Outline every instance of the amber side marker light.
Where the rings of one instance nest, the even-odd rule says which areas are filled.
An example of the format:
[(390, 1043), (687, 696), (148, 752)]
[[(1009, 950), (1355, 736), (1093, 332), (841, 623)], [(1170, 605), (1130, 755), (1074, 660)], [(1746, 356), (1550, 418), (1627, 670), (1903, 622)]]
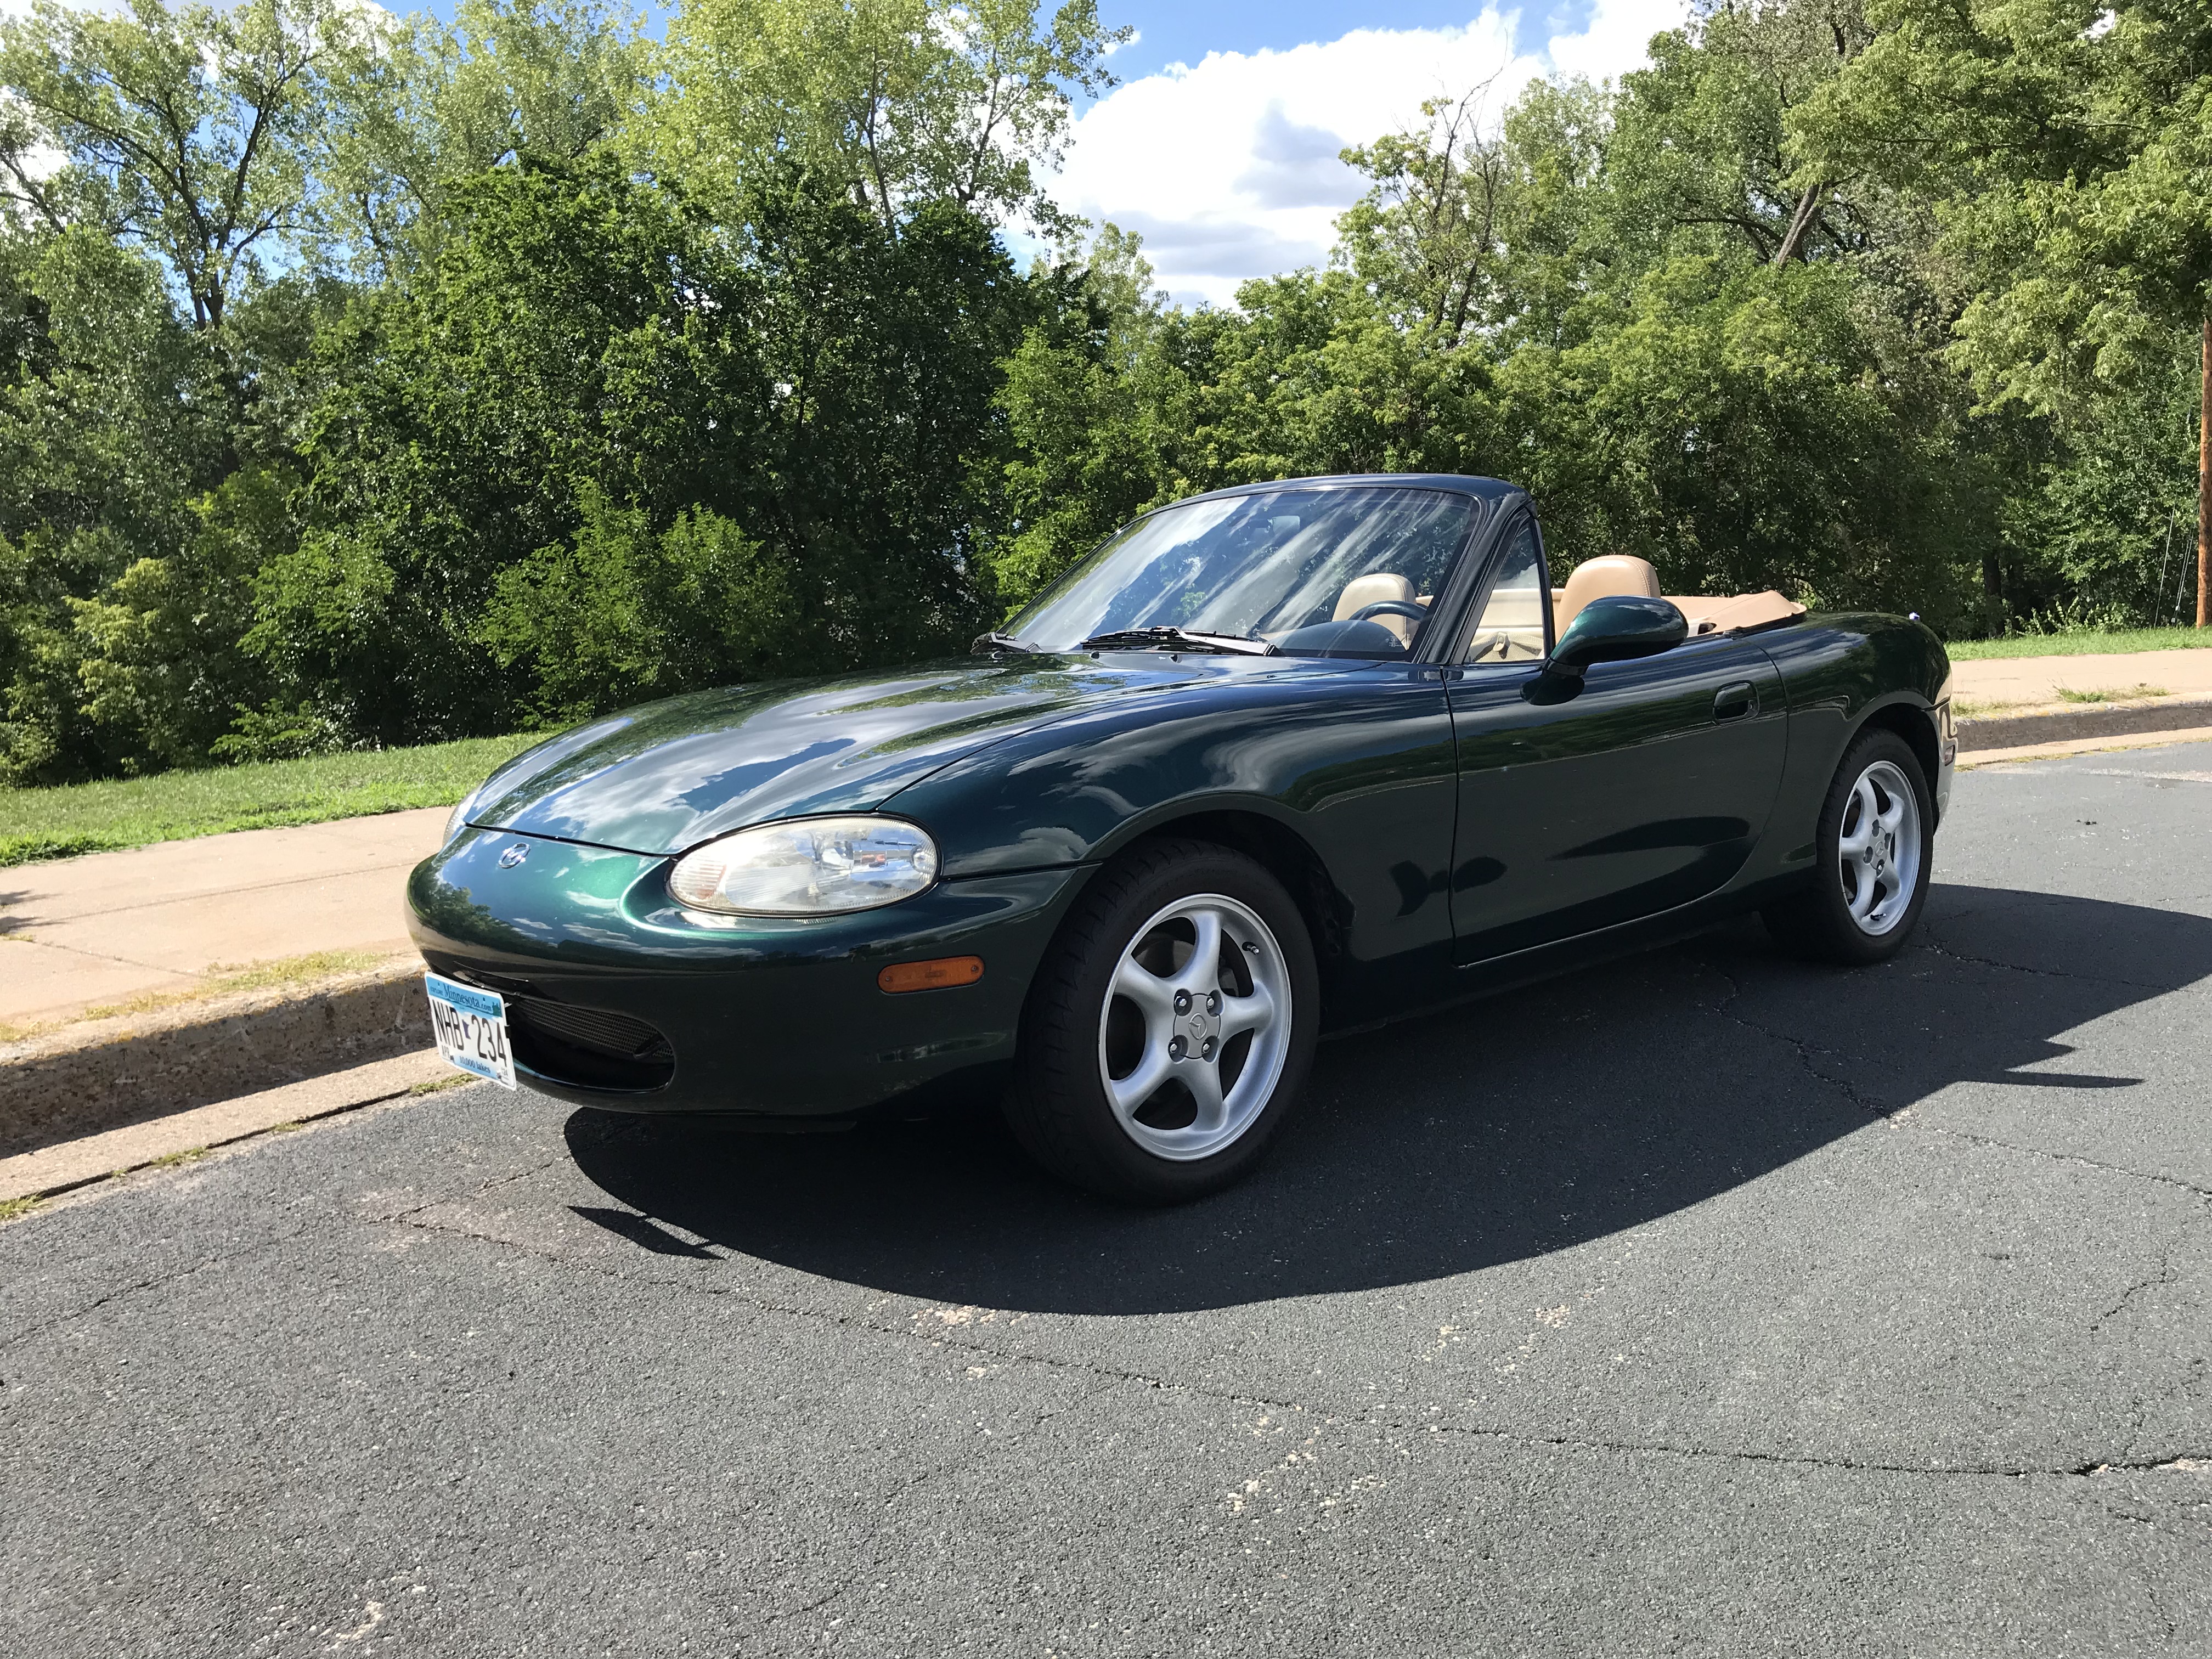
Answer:
[(894, 964), (884, 968), (878, 975), (878, 985), (883, 992), (896, 994), (969, 985), (980, 980), (985, 969), (981, 957), (963, 956)]

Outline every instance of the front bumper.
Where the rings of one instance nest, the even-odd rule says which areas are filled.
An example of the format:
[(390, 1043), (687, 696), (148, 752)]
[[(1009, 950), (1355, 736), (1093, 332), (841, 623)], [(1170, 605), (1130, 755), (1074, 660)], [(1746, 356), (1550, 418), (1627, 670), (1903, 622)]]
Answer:
[(1938, 761), (1936, 774), (1932, 784), (1938, 826), (1948, 816), (1959, 750), (1952, 701), (1947, 694), (1935, 708)]
[[(1022, 1005), (1036, 965), (1090, 869), (1076, 866), (947, 881), (914, 899), (851, 916), (790, 921), (733, 918), (712, 927), (688, 917), (665, 893), (669, 860), (492, 830), (471, 830), (416, 868), (407, 886), (410, 928), (427, 962), (438, 971), (508, 996), (518, 1069), (534, 1087), (568, 1101), (626, 1110), (731, 1113), (766, 1117), (840, 1117), (902, 1099), (991, 1088), (1012, 1061)], [(984, 975), (973, 985), (890, 995), (877, 988), (877, 973), (891, 963), (971, 953), (984, 959)], [(595, 1046), (639, 1030), (665, 1039), (627, 1067)], [(499, 854), (520, 844), (529, 850), (521, 863), (501, 868)]]

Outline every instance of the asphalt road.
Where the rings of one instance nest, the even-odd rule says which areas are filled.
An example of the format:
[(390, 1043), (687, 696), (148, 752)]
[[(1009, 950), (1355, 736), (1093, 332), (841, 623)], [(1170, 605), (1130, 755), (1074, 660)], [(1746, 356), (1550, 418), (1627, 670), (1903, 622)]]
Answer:
[(1324, 1049), (1309, 1109), (1258, 1180), (1171, 1214), (1121, 1213), (1054, 1188), (983, 1123), (770, 1139), (635, 1122), (480, 1087), (364, 1114), (119, 1184), (0, 1229), (0, 1652), (10, 1655), (1012, 1654), (2207, 1654), (2212, 1631), (2212, 744), (1993, 769), (1961, 777), (1919, 944), (1882, 970), (1817, 971), (1774, 955), (1756, 925)]

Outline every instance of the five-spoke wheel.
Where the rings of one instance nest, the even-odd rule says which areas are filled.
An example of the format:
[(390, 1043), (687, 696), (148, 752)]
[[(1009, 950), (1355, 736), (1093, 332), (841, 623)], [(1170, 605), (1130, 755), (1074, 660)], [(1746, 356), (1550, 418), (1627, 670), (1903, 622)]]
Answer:
[(1813, 877), (1800, 892), (1767, 907), (1763, 915), (1777, 939), (1811, 958), (1856, 965), (1882, 961), (1901, 947), (1916, 922), (1927, 895), (1933, 810), (1924, 772), (1911, 745), (1895, 732), (1877, 728), (1862, 734), (1849, 748), (1828, 792), (1814, 830)]
[(1098, 1050), (1103, 1088), (1123, 1129), (1142, 1146), (1163, 1158), (1184, 1161), (1203, 1158), (1237, 1139), (1270, 1098), (1288, 1053), (1290, 988), (1281, 947), (1256, 910), (1224, 894), (1205, 893), (1172, 901), (1147, 921), (1122, 952), (1099, 1024)]
[(1923, 855), (1920, 809), (1913, 786), (1893, 760), (1877, 758), (1864, 767), (1850, 787), (1838, 838), (1838, 866), (1849, 916), (1861, 931), (1873, 937), (1888, 933), (1903, 920), (1917, 892)]
[(1128, 1200), (1161, 1203), (1199, 1195), (1235, 1180), (1261, 1156), (1293, 1101), (1311, 1058), (1317, 989), (1312, 950), (1302, 915), (1277, 879), (1255, 860), (1218, 845), (1165, 841), (1141, 844), (1091, 880), (1031, 986), (1007, 1118), (1025, 1146), (1051, 1170), (1095, 1191)]

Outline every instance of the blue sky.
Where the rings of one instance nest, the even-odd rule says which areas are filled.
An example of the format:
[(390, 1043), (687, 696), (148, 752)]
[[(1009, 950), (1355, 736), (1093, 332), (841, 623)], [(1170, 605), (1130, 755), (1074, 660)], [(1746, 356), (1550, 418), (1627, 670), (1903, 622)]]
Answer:
[[(1317, 0), (1219, 0), (1209, 4), (1175, 4), (1172, 0), (1101, 0), (1101, 17), (1109, 26), (1133, 25), (1143, 38), (1118, 58), (1115, 68), (1125, 78), (1153, 73), (1176, 61), (1196, 64), (1210, 52), (1253, 52), (1267, 47), (1283, 51), (1305, 43), (1335, 40), (1356, 28), (1401, 30), (1441, 29), (1466, 23), (1480, 7), (1437, 0), (1405, 0), (1404, 3), (1354, 6)], [(1528, 26), (1541, 26), (1544, 34), (1578, 32), (1588, 25), (1593, 0), (1578, 0), (1548, 10), (1537, 4), (1524, 9)]]
[[(1207, 4), (1174, 4), (1171, 0), (1103, 0), (1100, 15), (1108, 27), (1134, 26), (1143, 36), (1121, 61), (1130, 75), (1151, 74), (1174, 62), (1198, 63), (1210, 52), (1287, 49), (1310, 41), (1334, 40), (1358, 27), (1396, 29), (1440, 28), (1465, 23), (1472, 10), (1467, 4), (1425, 0), (1362, 7), (1312, 0), (1221, 0)], [(1525, 8), (1531, 26), (1540, 23), (1547, 33), (1577, 31), (1586, 26), (1594, 0), (1571, 0), (1547, 9), (1537, 4)], [(426, 9), (450, 19), (454, 0), (431, 0)], [(413, 9), (397, 3), (395, 11)]]

